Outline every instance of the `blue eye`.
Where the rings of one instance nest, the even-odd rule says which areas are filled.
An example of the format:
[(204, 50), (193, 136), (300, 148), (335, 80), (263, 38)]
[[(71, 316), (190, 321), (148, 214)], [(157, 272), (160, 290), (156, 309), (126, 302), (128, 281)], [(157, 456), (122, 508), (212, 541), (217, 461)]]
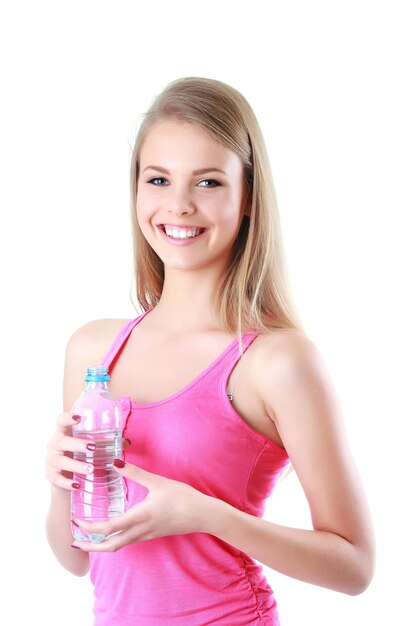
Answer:
[(157, 186), (162, 186), (168, 184), (168, 182), (165, 178), (161, 177), (155, 177), (148, 181), (149, 183), (154, 185)]
[(205, 179), (201, 181), (197, 184), (200, 186), (200, 185), (206, 188), (216, 187), (220, 184), (216, 181), (212, 179)]

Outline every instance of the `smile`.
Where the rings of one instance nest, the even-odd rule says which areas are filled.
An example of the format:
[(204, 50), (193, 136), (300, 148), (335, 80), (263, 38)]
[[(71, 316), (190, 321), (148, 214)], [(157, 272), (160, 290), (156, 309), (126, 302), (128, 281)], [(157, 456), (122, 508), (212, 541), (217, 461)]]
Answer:
[(191, 226), (182, 226), (176, 225), (160, 224), (159, 229), (163, 231), (169, 238), (178, 240), (191, 239), (196, 237), (201, 234), (205, 229), (201, 227)]

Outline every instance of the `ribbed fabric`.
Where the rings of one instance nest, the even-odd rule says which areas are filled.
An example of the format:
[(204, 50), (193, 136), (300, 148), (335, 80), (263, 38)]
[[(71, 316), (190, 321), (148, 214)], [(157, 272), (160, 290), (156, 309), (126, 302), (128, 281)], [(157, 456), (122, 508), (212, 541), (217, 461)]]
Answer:
[[(226, 626), (279, 626), (276, 601), (260, 565), (244, 553), (211, 535), (204, 532), (158, 538), (129, 545), (114, 553), (90, 553), (91, 573), (95, 596), (95, 626), (201, 626), (216, 624)], [(151, 472), (184, 482), (209, 495), (219, 498), (252, 515), (262, 516), (267, 498), (271, 493), (279, 474), (289, 461), (284, 450), (245, 423), (231, 405), (226, 392), (227, 381), (239, 358), (239, 343), (236, 338), (201, 374), (180, 391), (162, 401), (144, 404), (135, 403), (128, 397), (119, 398), (123, 408), (124, 434), (133, 443), (125, 452), (125, 460)], [(127, 323), (119, 333), (102, 362), (111, 369), (133, 329), (147, 313)], [(132, 481), (127, 481), (127, 509), (145, 498), (148, 490)], [(248, 348), (257, 335), (248, 333), (242, 337), (244, 351)]]

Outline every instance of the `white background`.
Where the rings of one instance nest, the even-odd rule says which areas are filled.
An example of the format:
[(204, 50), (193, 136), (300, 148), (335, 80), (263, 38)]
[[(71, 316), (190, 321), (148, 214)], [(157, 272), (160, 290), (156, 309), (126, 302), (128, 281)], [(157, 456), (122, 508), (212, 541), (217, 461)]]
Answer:
[[(308, 333), (323, 353), (342, 402), (349, 438), (370, 500), (378, 541), (378, 564), (374, 581), (364, 594), (352, 598), (267, 572), (279, 603), (282, 626), (342, 626), (378, 624), (415, 625), (416, 544), (415, 481), (416, 355), (415, 306), (416, 122), (417, 3), (404, 0), (233, 2), (123, 2), (64, 2), (3, 2), (0, 10), (1, 108), (0, 122), (2, 319), (1, 323), (2, 413), (2, 536), (3, 608), (9, 625), (35, 622), (51, 625), (91, 624), (92, 591), (88, 578), (77, 579), (57, 565), (44, 537), (44, 519), (50, 497), (42, 462), (62, 401), (63, 358), (67, 339), (78, 326), (96, 318), (137, 316), (130, 299), (132, 282), (128, 184), (130, 150), (142, 114), (166, 83), (181, 76), (198, 75), (220, 79), (238, 88), (252, 104), (264, 132), (276, 180), (285, 246), (293, 292)], [(294, 473), (275, 490), (268, 507), (268, 518), (284, 524), (309, 526), (309, 515)]]

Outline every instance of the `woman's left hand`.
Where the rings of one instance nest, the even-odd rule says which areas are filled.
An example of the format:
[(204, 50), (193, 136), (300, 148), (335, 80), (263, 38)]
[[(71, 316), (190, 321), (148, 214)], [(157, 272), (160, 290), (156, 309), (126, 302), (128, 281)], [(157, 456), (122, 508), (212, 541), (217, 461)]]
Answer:
[(90, 533), (113, 535), (101, 543), (97, 543), (82, 541), (75, 541), (72, 545), (86, 551), (116, 551), (124, 546), (132, 543), (164, 536), (197, 532), (205, 532), (203, 525), (208, 516), (211, 503), (216, 500), (206, 495), (185, 483), (166, 478), (162, 476), (148, 472), (134, 465), (126, 463), (123, 468), (115, 468), (121, 475), (144, 486), (149, 492), (145, 499), (132, 507), (125, 513), (102, 522), (88, 522), (79, 519), (75, 520), (81, 529)]

